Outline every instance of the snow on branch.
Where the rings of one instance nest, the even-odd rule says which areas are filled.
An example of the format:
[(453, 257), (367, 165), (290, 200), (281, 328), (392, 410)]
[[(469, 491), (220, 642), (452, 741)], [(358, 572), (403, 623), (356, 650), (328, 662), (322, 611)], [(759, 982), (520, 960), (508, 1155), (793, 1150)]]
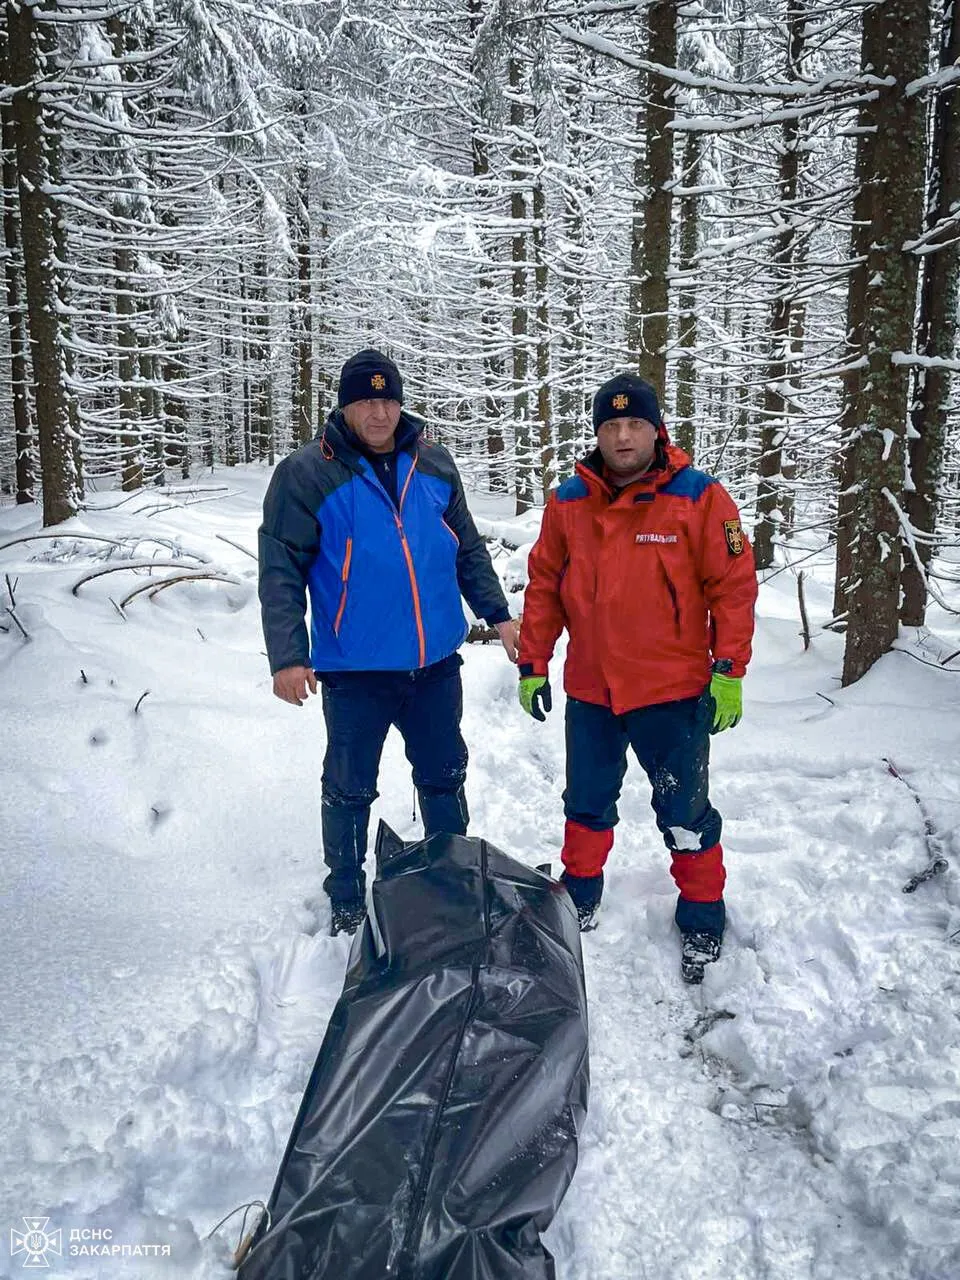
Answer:
[(960, 360), (909, 353), (901, 351), (893, 351), (891, 355), (891, 363), (897, 366), (947, 370), (953, 372), (960, 372)]
[(915, 538), (913, 525), (890, 490), (884, 486), (881, 490), (882, 495), (887, 499), (896, 514), (904, 541), (912, 557), (917, 570), (925, 584), (927, 591), (945, 611), (956, 616), (960, 616), (960, 611), (952, 607), (947, 603), (939, 589), (934, 584), (930, 574), (926, 570), (920, 558)]
[(881, 77), (854, 71), (835, 71), (813, 82), (799, 80), (786, 82), (734, 81), (696, 74), (677, 67), (667, 66), (628, 52), (601, 36), (580, 31), (561, 23), (553, 23), (554, 28), (562, 38), (622, 63), (634, 69), (649, 72), (682, 86), (741, 96), (753, 96), (781, 99), (819, 98), (825, 95), (871, 87), (892, 87), (897, 81), (892, 77)]

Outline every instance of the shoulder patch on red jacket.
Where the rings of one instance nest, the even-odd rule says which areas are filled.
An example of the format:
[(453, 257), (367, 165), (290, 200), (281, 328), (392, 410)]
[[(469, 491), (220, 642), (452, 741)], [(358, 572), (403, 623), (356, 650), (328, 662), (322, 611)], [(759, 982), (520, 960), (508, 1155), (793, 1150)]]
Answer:
[(738, 556), (743, 553), (745, 546), (745, 539), (739, 519), (723, 521), (723, 526), (728, 549), (732, 555)]

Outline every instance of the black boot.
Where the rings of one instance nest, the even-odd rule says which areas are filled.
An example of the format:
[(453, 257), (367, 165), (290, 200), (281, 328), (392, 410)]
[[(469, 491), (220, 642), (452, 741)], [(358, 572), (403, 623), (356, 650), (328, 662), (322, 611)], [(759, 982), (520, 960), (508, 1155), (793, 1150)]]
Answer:
[(364, 899), (348, 899), (340, 901), (331, 900), (331, 936), (335, 937), (342, 932), (352, 936), (363, 923), (366, 917), (366, 905)]
[(702, 983), (706, 964), (714, 962), (720, 957), (722, 939), (718, 935), (701, 932), (687, 932), (682, 934), (681, 975), (684, 982), (695, 985)]
[(574, 876), (564, 870), (560, 879), (571, 898), (577, 911), (580, 932), (590, 931), (597, 927), (597, 916), (602, 896), (604, 880), (603, 873), (589, 877)]

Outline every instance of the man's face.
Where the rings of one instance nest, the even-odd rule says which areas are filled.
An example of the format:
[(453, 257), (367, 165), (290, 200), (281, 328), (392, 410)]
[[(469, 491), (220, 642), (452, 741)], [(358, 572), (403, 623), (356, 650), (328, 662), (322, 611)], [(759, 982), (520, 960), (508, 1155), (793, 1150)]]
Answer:
[(399, 401), (383, 398), (373, 398), (354, 401), (343, 408), (344, 418), (348, 426), (372, 452), (390, 452), (394, 446), (394, 436), (400, 419), (401, 407)]
[(644, 472), (654, 460), (657, 434), (657, 427), (646, 419), (631, 417), (618, 417), (604, 421), (597, 431), (598, 444), (605, 463), (611, 472), (618, 475), (626, 475)]

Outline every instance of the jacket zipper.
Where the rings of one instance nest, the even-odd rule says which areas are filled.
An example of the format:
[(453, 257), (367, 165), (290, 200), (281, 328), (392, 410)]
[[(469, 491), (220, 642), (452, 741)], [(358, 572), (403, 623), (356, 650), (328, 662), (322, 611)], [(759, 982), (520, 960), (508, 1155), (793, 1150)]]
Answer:
[(348, 537), (346, 541), (346, 548), (341, 573), (342, 586), (340, 602), (334, 624), (334, 633), (338, 636), (347, 599), (348, 587), (348, 581), (352, 551), (352, 537)]
[(393, 512), (406, 562), (410, 581), (418, 640), (419, 657), (418, 666), (422, 668), (425, 664), (426, 651), (425, 636), (420, 597), (412, 555), (406, 536), (402, 520), (403, 507), (407, 491), (417, 463), (417, 456), (414, 455), (398, 504), (398, 509)]

